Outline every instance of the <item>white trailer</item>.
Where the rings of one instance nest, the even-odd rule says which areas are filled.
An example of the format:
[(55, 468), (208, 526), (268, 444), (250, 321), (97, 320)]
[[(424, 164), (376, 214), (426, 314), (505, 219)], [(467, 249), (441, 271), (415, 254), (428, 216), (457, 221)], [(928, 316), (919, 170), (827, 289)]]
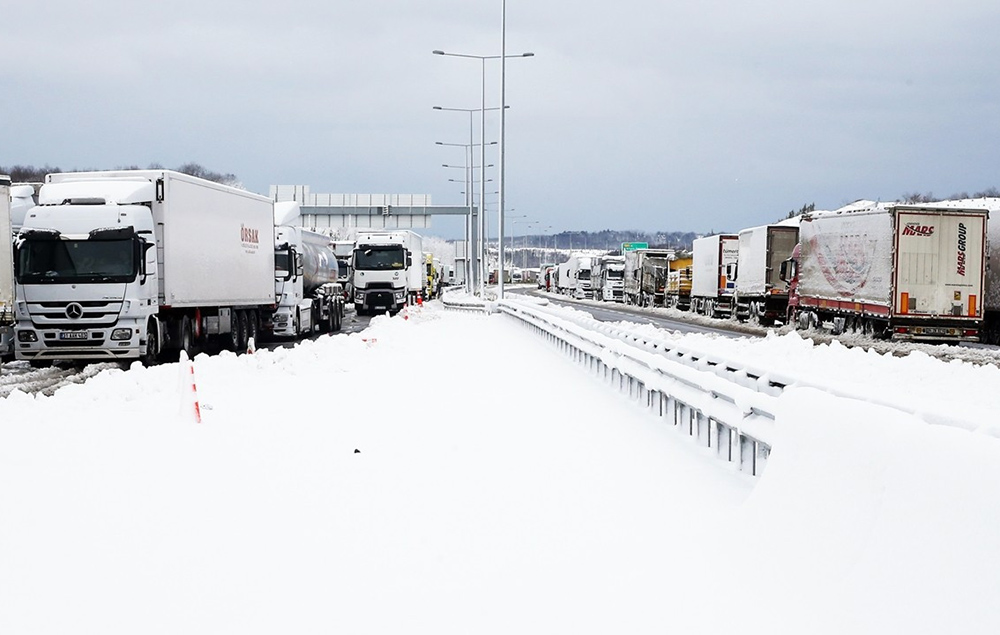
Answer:
[(340, 283), (338, 262), (329, 237), (297, 226), (300, 215), (299, 202), (281, 202), (275, 204), (275, 219), (278, 224), (275, 229), (275, 294), (277, 306), (264, 323), (274, 337), (295, 337), (313, 332), (316, 328), (325, 332), (335, 332), (341, 329), (344, 310), (344, 300)]
[(410, 230), (395, 230), (386, 232), (362, 232), (358, 234), (352, 259), (354, 306), (359, 314), (387, 311), (394, 314), (421, 296), (426, 280), (422, 254), (422, 238)]
[(575, 297), (578, 283), (577, 274), (579, 265), (579, 261), (576, 254), (572, 254), (565, 262), (561, 263), (557, 266), (558, 271), (557, 278), (557, 289), (559, 293)]
[(578, 299), (594, 299), (594, 282), (592, 274), (593, 264), (593, 258), (590, 256), (580, 255), (576, 257), (577, 262), (576, 267), (576, 285), (573, 296)]
[(16, 358), (40, 363), (55, 360), (156, 360), (162, 352), (185, 350), (190, 355), (200, 348), (220, 345), (243, 351), (250, 337), (256, 336), (262, 314), (275, 308), (273, 205), (269, 198), (165, 169), (49, 174), (39, 193), (39, 205), (28, 212), (16, 244)]
[(988, 210), (942, 206), (936, 207), (863, 202), (832, 212), (815, 212), (802, 215), (798, 250), (785, 267), (785, 278), (792, 280), (789, 307), (800, 327), (831, 322), (835, 333), (849, 329), (902, 340), (977, 341), (983, 316)]
[(13, 357), (14, 294), (13, 251), (11, 221), (11, 197), (10, 193), (11, 185), (10, 177), (0, 174), (0, 361), (7, 361)]
[(742, 321), (751, 320), (770, 326), (777, 320), (785, 320), (788, 300), (788, 285), (779, 278), (779, 271), (782, 262), (789, 258), (798, 242), (798, 218), (779, 223), (740, 230), (738, 242), (738, 262), (731, 275), (735, 282), (734, 300), (736, 318)]
[(914, 207), (921, 208), (925, 207), (938, 208), (942, 207), (964, 209), (986, 209), (990, 216), (987, 227), (988, 245), (988, 265), (986, 270), (982, 303), (984, 312), (984, 317), (980, 335), (980, 340), (987, 344), (1000, 345), (1000, 197), (983, 197), (974, 199), (959, 199), (923, 204), (915, 204)]
[(713, 317), (727, 317), (731, 315), (733, 294), (735, 290), (735, 282), (728, 276), (738, 262), (739, 244), (738, 236), (733, 234), (720, 234), (699, 238), (693, 241), (692, 281), (690, 310)]

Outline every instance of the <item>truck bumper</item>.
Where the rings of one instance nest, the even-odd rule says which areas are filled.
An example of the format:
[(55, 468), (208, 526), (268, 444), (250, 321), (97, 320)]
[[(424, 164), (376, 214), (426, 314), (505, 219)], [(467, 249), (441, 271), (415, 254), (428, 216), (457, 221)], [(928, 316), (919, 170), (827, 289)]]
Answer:
[(355, 288), (355, 305), (365, 312), (378, 312), (387, 311), (394, 313), (402, 309), (406, 304), (407, 293), (406, 289), (384, 289), (360, 290)]
[(15, 330), (14, 343), (16, 360), (42, 361), (77, 360), (107, 361), (139, 359), (142, 351), (140, 340), (143, 335), (138, 327), (120, 323), (116, 326), (108, 328), (92, 328), (72, 330), (38, 329), (30, 326), (24, 327), (18, 325)]
[(293, 307), (282, 306), (275, 310), (272, 318), (271, 327), (271, 332), (274, 337), (294, 337), (298, 335), (295, 329)]

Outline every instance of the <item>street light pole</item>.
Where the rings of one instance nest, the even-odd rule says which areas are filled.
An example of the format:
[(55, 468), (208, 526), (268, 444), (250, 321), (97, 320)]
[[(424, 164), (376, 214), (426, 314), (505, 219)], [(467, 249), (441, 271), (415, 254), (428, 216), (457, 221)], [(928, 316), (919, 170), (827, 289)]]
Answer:
[[(469, 205), (469, 215), (474, 218), (470, 225), (475, 233), (467, 238), (471, 254), (467, 256), (476, 264), (474, 268), (473, 281), (477, 276), (479, 280), (478, 286), (470, 290), (476, 292), (482, 297), (484, 288), (483, 276), (484, 268), (483, 261), (484, 253), (483, 249), (484, 231), (484, 197), (481, 192), (478, 216), (473, 213), (473, 206), (475, 195), (473, 188)], [(470, 117), (470, 141), (468, 145), (470, 154), (470, 166), (474, 161), (471, 154), (475, 145), (481, 145), (480, 183), (485, 182), (485, 170), (487, 166), (485, 162), (485, 145), (496, 145), (496, 142), (485, 143), (485, 126), (481, 132), (480, 144), (474, 144), (473, 123), (473, 116), (475, 112), (482, 112), (483, 121), (485, 121), (485, 110), (499, 110), (499, 107), (474, 109), (460, 108), (448, 108), (440, 106), (433, 106), (434, 110), (458, 112), (468, 112)], [(435, 54), (446, 54), (439, 51), (434, 51)], [(478, 229), (476, 225), (476, 219), (478, 223)]]
[(506, 89), (505, 80), (506, 58), (506, 34), (505, 29), (506, 21), (505, 0), (501, 0), (501, 51), (500, 55), (501, 67), (500, 102), (501, 109), (500, 113), (499, 156), (498, 180), (499, 186), (498, 231), (498, 251), (500, 262), (498, 275), (497, 300), (504, 300), (504, 244), (505, 166), (505, 102)]
[[(470, 58), (480, 60), (482, 72), (481, 91), (481, 140), (485, 138), (485, 111), (486, 79), (485, 75), (486, 59), (501, 59), (501, 77), (505, 76), (505, 61), (507, 57), (534, 57), (533, 53), (529, 52), (513, 55), (506, 55), (505, 34), (502, 39), (501, 55), (489, 55), (485, 56), (477, 55), (450, 53), (439, 50), (431, 51), (436, 55)], [(499, 294), (502, 298), (502, 290), (503, 253), (502, 244), (503, 226), (502, 222), (503, 210), (503, 180), (502, 176), (503, 166), (503, 151), (504, 113), (506, 106), (502, 78), (501, 99), (501, 123), (500, 128), (501, 132), (500, 187), (499, 225), (498, 229), (499, 239), (498, 244), (500, 279)], [(481, 264), (484, 268), (480, 279), (485, 281), (485, 219), (481, 218), (480, 227), (480, 234)], [(485, 207), (484, 196), (481, 192), (480, 203), (481, 216)], [(485, 166), (485, 148), (482, 148), (481, 166)], [(502, 31), (505, 31), (505, 6), (503, 8)], [(485, 182), (485, 171), (481, 175), (481, 182)], [(482, 285), (479, 292), (484, 295), (485, 290)]]

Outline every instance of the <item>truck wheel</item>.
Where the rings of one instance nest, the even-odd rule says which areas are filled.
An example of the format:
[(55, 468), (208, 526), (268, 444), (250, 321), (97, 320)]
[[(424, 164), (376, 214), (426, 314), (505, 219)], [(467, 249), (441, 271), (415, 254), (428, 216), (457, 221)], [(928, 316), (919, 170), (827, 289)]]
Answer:
[(259, 340), (259, 319), (257, 311), (250, 310), (246, 312), (247, 316), (247, 322), (248, 326), (247, 331), (247, 344), (249, 348), (249, 342), (252, 338), (256, 346)]
[(231, 318), (230, 329), (226, 343), (227, 347), (231, 352), (240, 353), (239, 336), (239, 328), (238, 311), (231, 311)]
[(237, 312), (238, 316), (238, 352), (244, 352), (247, 350), (249, 325), (247, 314), (246, 312), (241, 310)]
[(181, 320), (180, 341), (180, 349), (186, 353), (189, 358), (194, 358), (194, 338), (193, 325), (190, 316), (184, 315)]
[(154, 320), (150, 320), (147, 326), (146, 335), (146, 348), (145, 353), (140, 360), (144, 367), (148, 367), (155, 364), (159, 356), (159, 346), (158, 329)]
[(338, 303), (334, 308), (334, 314), (333, 318), (334, 320), (334, 324), (332, 330), (335, 332), (339, 332), (342, 330), (343, 316), (343, 306)]

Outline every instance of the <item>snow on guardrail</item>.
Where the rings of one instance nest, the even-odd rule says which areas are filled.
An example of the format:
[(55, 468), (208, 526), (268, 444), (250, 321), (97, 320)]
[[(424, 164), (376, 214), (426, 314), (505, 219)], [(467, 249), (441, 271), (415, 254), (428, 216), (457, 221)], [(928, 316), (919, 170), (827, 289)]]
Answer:
[[(912, 391), (880, 389), (836, 369), (825, 374), (801, 371), (793, 366), (754, 362), (756, 349), (724, 349), (705, 341), (672, 338), (669, 333), (649, 326), (597, 321), (586, 312), (551, 305), (543, 299), (519, 297), (491, 303), (465, 297), (462, 309), (504, 313), (517, 318), (596, 373), (601, 374), (635, 399), (641, 399), (658, 413), (745, 469), (756, 474), (768, 457), (774, 436), (775, 399), (791, 388), (817, 389), (836, 398), (886, 407), (912, 416), (922, 421), (1000, 437), (1000, 428), (979, 410), (944, 399), (915, 399)], [(829, 354), (838, 352), (821, 347), (816, 354)], [(894, 366), (883, 370), (891, 376)]]
[(662, 343), (632, 336), (624, 329), (584, 317), (578, 312), (548, 312), (539, 304), (528, 301), (508, 300), (497, 302), (484, 302), (466, 298), (445, 297), (444, 302), (447, 309), (504, 313), (517, 319), (593, 372), (693, 437), (702, 445), (713, 449), (717, 456), (737, 465), (740, 470), (752, 474), (760, 474), (767, 460), (774, 423), (773, 404), (778, 392), (767, 378), (755, 377), (745, 372), (718, 372), (717, 363), (681, 352), (664, 350)]

